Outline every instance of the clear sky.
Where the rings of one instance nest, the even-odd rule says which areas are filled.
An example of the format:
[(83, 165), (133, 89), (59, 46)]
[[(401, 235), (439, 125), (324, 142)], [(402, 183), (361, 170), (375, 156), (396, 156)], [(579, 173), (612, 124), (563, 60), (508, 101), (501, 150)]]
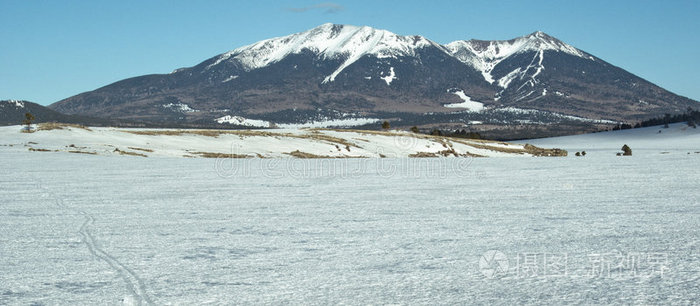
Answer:
[(510, 39), (540, 30), (678, 94), (700, 101), (700, 0), (650, 1), (599, 0), (515, 1), (410, 1), (355, 0), (351, 1), (317, 1), (111, 0), (54, 1), (28, 0), (0, 0), (0, 99), (23, 99), (46, 105), (79, 93), (97, 88), (128, 77), (157, 73), (168, 73), (177, 68), (193, 66), (213, 56), (259, 40), (300, 32), (327, 22), (370, 26), (387, 30), (403, 35), (421, 35), (439, 43), (465, 39)]

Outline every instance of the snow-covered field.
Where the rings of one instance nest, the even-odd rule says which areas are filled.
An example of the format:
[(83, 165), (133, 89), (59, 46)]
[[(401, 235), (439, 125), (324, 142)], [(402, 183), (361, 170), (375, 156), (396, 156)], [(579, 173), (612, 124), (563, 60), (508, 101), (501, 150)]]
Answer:
[(585, 151), (589, 153), (610, 155), (621, 151), (621, 147), (626, 143), (633, 151), (633, 155), (684, 154), (699, 154), (700, 150), (700, 129), (690, 127), (684, 123), (671, 124), (668, 129), (661, 126), (596, 133), (572, 136), (546, 138), (520, 141), (520, 143), (528, 143), (538, 146), (555, 146), (569, 151), (569, 157), (578, 151)]
[(63, 126), (59, 129), (44, 130), (40, 124), (34, 133), (21, 133), (21, 126), (0, 127), (0, 147), (12, 151), (31, 151), (47, 154), (56, 152), (104, 155), (128, 155), (146, 157), (217, 157), (217, 154), (226, 154), (244, 158), (278, 158), (308, 156), (338, 158), (378, 157), (445, 156), (485, 156), (489, 157), (510, 156), (530, 156), (537, 154), (527, 150), (523, 144), (514, 144), (465, 139), (454, 139), (400, 131), (364, 131), (317, 129), (226, 130), (135, 129)]
[[(700, 300), (700, 232), (699, 145), (697, 132), (675, 125), (661, 133), (671, 137), (652, 139), (638, 130), (535, 141), (590, 153), (585, 157), (545, 158), (323, 159), (193, 159), (169, 157), (154, 158), (37, 152), (0, 145), (0, 304), (334, 304), (609, 304), (693, 304)], [(628, 157), (613, 156), (623, 142), (630, 145), (635, 155)]]

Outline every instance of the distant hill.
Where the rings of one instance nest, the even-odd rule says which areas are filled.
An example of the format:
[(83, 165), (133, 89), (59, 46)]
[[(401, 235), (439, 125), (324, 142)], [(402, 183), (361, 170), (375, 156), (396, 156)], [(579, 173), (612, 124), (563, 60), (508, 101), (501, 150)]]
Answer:
[(68, 116), (38, 104), (26, 101), (14, 100), (2, 100), (0, 103), (0, 125), (15, 125), (22, 124), (26, 113), (31, 113), (35, 118), (35, 122), (46, 122), (59, 121), (72, 123), (75, 116)]
[(33, 122), (37, 123), (48, 122), (54, 122), (71, 123), (100, 126), (115, 125), (125, 125), (123, 121), (98, 118), (93, 118), (84, 116), (63, 114), (41, 105), (32, 102), (21, 100), (0, 100), (0, 125), (19, 125), (24, 123), (26, 113), (30, 113), (36, 118)]

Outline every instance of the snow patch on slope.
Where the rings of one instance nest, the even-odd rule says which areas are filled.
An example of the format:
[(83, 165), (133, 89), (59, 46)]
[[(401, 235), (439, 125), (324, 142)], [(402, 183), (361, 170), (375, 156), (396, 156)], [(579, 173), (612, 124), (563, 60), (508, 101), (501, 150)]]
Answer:
[(390, 86), (393, 80), (396, 79), (395, 74), (394, 67), (390, 67), (390, 72), (388, 76), (381, 77), (386, 83), (389, 87)]
[[(484, 107), (483, 103), (476, 101), (471, 100), (471, 98), (465, 94), (463, 90), (458, 90), (451, 92), (464, 101), (460, 103), (445, 104), (444, 107), (451, 108), (464, 108), (470, 111), (477, 112), (483, 111)], [(450, 90), (447, 91), (450, 92)]]
[(255, 127), (261, 127), (265, 128), (274, 126), (268, 121), (254, 119), (250, 119), (239, 116), (226, 115), (226, 116), (221, 117), (214, 120), (220, 124), (226, 124), (224, 123), (242, 126)]
[(1, 106), (8, 105), (12, 105), (16, 107), (17, 108), (24, 108), (25, 106), (24, 102), (19, 100), (15, 100), (11, 99), (12, 100), (1, 101), (7, 103), (5, 104), (0, 105)]
[[(498, 112), (505, 112), (517, 114), (547, 114), (564, 119), (566, 119), (584, 122), (606, 124), (615, 124), (619, 122), (609, 120), (599, 119), (592, 119), (574, 116), (545, 111), (533, 109), (525, 109), (513, 107), (505, 107), (503, 108), (494, 109), (491, 111)], [(527, 96), (534, 92), (530, 92)]]
[(240, 76), (236, 75), (231, 75), (233, 76), (230, 76), (221, 82), (223, 83), (231, 81), (236, 79)]
[(186, 113), (199, 112), (199, 110), (193, 109), (188, 105), (183, 103), (170, 103), (162, 105), (163, 108), (168, 108), (179, 112)]
[(505, 76), (499, 79), (497, 85), (503, 88), (508, 88), (509, 84), (514, 80), (517, 78), (521, 78), (525, 75), (526, 71), (522, 71), (520, 67), (519, 67), (509, 73)]
[(241, 116), (236, 116), (228, 115), (215, 119), (215, 121), (220, 124), (230, 124), (242, 126), (265, 128), (279, 128), (288, 129), (311, 128), (345, 127), (360, 126), (375, 123), (380, 121), (380, 119), (374, 118), (347, 118), (337, 119), (313, 120), (302, 123), (278, 123), (262, 120), (245, 118)]
[(376, 123), (380, 121), (380, 119), (372, 118), (344, 118), (342, 119), (333, 119), (317, 121), (312, 121), (304, 123), (292, 124), (277, 124), (276, 126), (280, 128), (288, 129), (309, 128), (318, 128), (341, 127), (346, 127), (361, 126)]

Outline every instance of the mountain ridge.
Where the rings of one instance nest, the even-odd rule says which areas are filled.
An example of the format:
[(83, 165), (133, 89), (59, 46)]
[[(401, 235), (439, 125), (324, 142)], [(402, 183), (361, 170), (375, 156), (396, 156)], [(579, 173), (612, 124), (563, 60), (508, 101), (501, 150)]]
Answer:
[[(284, 124), (302, 123), (323, 118), (330, 120), (349, 119), (336, 114), (350, 114), (356, 117), (387, 119), (401, 125), (484, 128), (529, 124), (571, 124), (558, 119), (553, 121), (522, 115), (536, 113), (551, 113), (553, 118), (578, 117), (595, 121), (625, 122), (645, 119), (665, 113), (678, 113), (699, 105), (696, 101), (678, 96), (605, 61), (540, 31), (508, 40), (459, 40), (443, 45), (419, 35), (405, 36), (365, 26), (325, 24), (307, 31), (264, 40), (222, 53), (191, 67), (176, 69), (171, 74), (141, 76), (127, 79), (56, 102), (49, 107), (65, 113), (150, 121), (218, 124), (226, 116)], [(532, 111), (522, 112), (504, 117), (503, 113), (512, 108)], [(472, 126), (471, 122), (482, 122), (481, 126)]]

